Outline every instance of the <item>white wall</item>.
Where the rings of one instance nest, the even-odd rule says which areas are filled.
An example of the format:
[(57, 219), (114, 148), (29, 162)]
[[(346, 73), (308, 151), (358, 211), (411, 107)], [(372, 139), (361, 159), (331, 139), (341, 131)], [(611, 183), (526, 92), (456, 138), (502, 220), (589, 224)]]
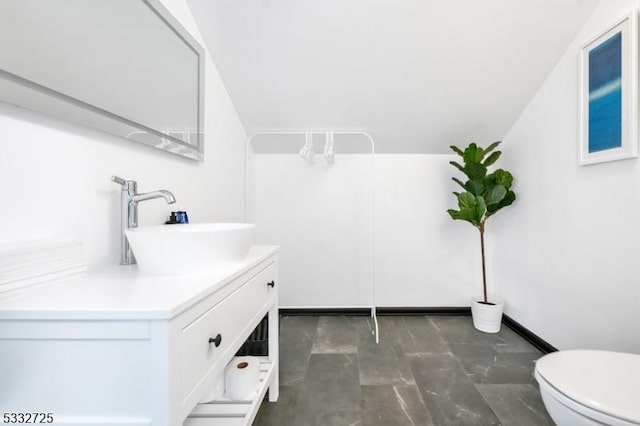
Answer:
[[(478, 231), (468, 223), (452, 220), (445, 210), (457, 207), (453, 192), (460, 189), (450, 178), (458, 173), (449, 163), (452, 159), (459, 160), (455, 155), (419, 155), (385, 154), (376, 156), (376, 275), (378, 286), (378, 305), (395, 307), (408, 306), (426, 307), (449, 306), (469, 306), (469, 298), (482, 292), (480, 244)], [(488, 232), (487, 253), (491, 252), (491, 236)]]
[(497, 240), (495, 246), (494, 277), (506, 299), (506, 313), (558, 348), (598, 348), (623, 351), (640, 352), (640, 283), (637, 266), (640, 252), (640, 164), (637, 159), (587, 166), (577, 166), (579, 49), (583, 44), (640, 4), (637, 0), (608, 0), (601, 3), (505, 138), (506, 165), (515, 173), (515, 189), (519, 198), (511, 211), (496, 217), (492, 224)]
[[(84, 240), (89, 267), (118, 263), (119, 259), (119, 186), (109, 181), (112, 174), (138, 181), (140, 191), (168, 189), (176, 195), (179, 204), (188, 211), (192, 221), (242, 221), (244, 206), (244, 142), (246, 134), (213, 63), (207, 53), (205, 85), (205, 163), (198, 163), (132, 142), (0, 103), (0, 140), (3, 148), (0, 157), (0, 241), (53, 236), (78, 237)], [(171, 208), (162, 199), (143, 202), (140, 207), (140, 224), (145, 225), (162, 223)], [(162, 0), (164, 4), (197, 39), (202, 40), (185, 0)]]
[[(370, 306), (372, 302), (371, 175), (371, 155), (336, 155), (335, 166), (327, 166), (321, 155), (314, 165), (308, 165), (296, 154), (257, 154), (254, 159), (255, 189), (252, 201), (250, 220), (257, 224), (256, 241), (265, 244), (281, 244), (280, 263), (280, 303), (286, 307), (327, 307)], [(470, 296), (481, 292), (480, 257), (478, 233), (471, 225), (451, 220), (445, 210), (456, 204), (451, 192), (456, 185), (450, 180), (454, 170), (448, 163), (452, 157), (445, 155), (376, 155), (375, 203), (376, 209), (375, 257), (376, 305), (389, 307), (434, 306), (468, 306)]]
[(256, 243), (281, 244), (279, 277), (281, 306), (294, 307), (356, 306), (371, 305), (372, 246), (371, 241), (371, 160), (360, 156), (339, 156), (334, 166), (329, 166), (321, 159), (311, 166), (295, 154), (279, 155), (255, 155), (256, 199), (252, 216), (256, 224)]

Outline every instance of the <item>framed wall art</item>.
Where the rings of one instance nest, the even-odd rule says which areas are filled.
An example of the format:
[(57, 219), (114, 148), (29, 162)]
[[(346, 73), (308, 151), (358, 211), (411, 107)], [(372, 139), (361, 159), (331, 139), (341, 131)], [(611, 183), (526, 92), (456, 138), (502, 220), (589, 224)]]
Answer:
[(580, 65), (581, 69), (580, 84), (580, 123), (579, 164), (583, 165), (638, 157), (638, 45), (637, 12), (633, 11), (587, 43), (582, 47)]

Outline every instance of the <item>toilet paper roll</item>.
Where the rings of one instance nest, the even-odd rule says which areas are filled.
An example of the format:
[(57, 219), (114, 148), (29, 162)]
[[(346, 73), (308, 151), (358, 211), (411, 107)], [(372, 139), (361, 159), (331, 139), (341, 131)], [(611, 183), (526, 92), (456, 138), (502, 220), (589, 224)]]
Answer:
[(254, 357), (246, 356), (244, 357), (234, 357), (225, 369), (225, 390), (226, 397), (232, 400), (252, 400), (257, 392), (259, 381), (259, 360)]

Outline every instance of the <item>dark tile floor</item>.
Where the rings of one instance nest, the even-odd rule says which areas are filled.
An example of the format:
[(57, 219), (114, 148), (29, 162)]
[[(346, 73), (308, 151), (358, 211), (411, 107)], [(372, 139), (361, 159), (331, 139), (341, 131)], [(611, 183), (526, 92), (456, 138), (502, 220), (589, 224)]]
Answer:
[(486, 334), (473, 329), (471, 317), (421, 316), (379, 316), (380, 342), (377, 346), (372, 331), (372, 318), (359, 316), (283, 316), (280, 322), (280, 397), (278, 403), (263, 403), (253, 425), (293, 426), (374, 425), (388, 426), (459, 425), (554, 425), (545, 410), (533, 375), (534, 361), (543, 354), (504, 325), (499, 334)]

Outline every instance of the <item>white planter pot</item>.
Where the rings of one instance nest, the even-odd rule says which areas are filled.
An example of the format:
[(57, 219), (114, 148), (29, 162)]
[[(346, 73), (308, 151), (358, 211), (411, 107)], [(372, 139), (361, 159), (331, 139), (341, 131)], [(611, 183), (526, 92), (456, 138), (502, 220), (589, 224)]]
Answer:
[(500, 331), (502, 315), (503, 313), (504, 303), (501, 299), (493, 297), (488, 299), (491, 302), (496, 304), (494, 305), (489, 305), (480, 303), (484, 299), (480, 297), (473, 297), (471, 300), (471, 308), (474, 327), (479, 330), (488, 333), (497, 333)]

